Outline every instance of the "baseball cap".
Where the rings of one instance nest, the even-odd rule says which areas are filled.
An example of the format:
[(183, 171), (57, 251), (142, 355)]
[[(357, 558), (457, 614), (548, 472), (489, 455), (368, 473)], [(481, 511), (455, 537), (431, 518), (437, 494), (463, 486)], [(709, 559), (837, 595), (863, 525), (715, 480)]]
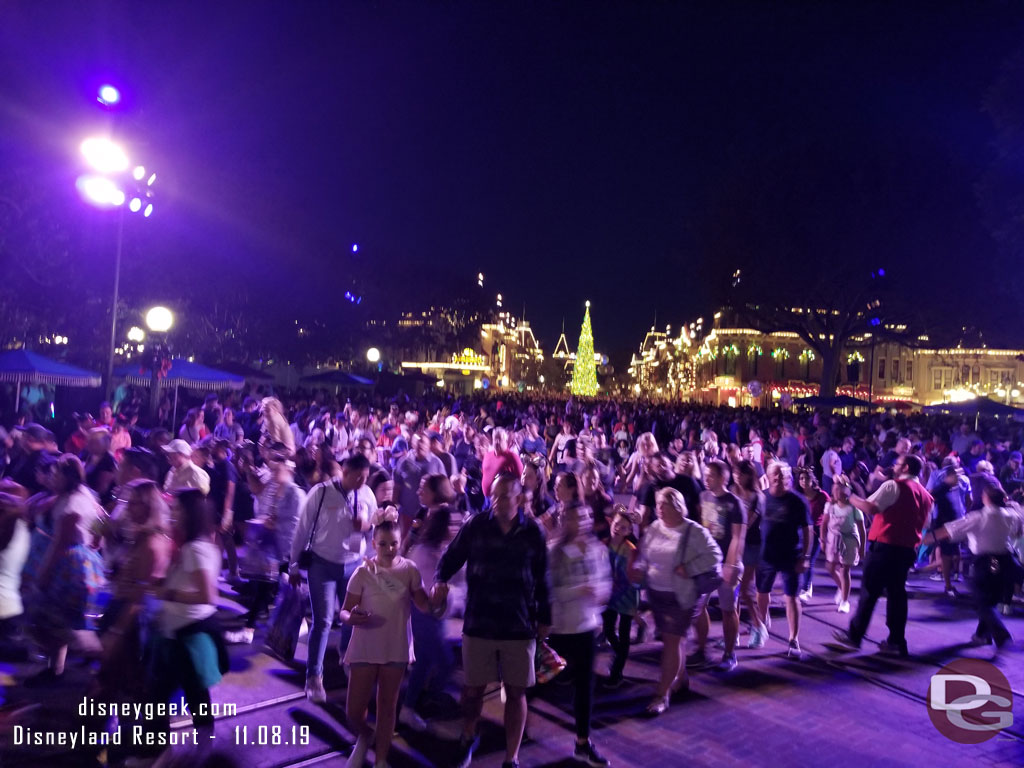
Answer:
[(192, 452), (192, 449), (188, 442), (180, 438), (172, 440), (166, 445), (162, 446), (162, 450), (166, 453), (170, 454), (175, 453), (181, 454), (185, 456), (191, 456)]
[(409, 446), (407, 440), (401, 437), (396, 439), (391, 448), (391, 453), (394, 454), (402, 452), (406, 452), (409, 450)]
[(1014, 451), (1009, 454), (1009, 460), (1024, 461), (1024, 457), (1020, 451)]

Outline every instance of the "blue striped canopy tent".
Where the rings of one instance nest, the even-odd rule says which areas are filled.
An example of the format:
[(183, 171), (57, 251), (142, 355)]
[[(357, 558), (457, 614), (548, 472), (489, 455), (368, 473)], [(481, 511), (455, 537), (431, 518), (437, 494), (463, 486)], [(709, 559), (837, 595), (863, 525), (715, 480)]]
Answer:
[[(158, 387), (175, 387), (182, 386), (193, 389), (209, 388), (214, 389), (241, 389), (244, 385), (244, 376), (219, 370), (180, 358), (173, 358), (166, 376), (158, 380)], [(151, 370), (144, 366), (132, 365), (122, 365), (115, 369), (114, 376), (135, 385), (148, 386), (151, 382)]]
[(23, 348), (0, 353), (0, 382), (11, 382), (15, 384), (16, 391), (15, 400), (15, 411), (19, 409), (21, 385), (25, 383), (42, 383), (57, 386), (88, 387), (100, 387), (102, 382), (100, 374), (48, 358)]

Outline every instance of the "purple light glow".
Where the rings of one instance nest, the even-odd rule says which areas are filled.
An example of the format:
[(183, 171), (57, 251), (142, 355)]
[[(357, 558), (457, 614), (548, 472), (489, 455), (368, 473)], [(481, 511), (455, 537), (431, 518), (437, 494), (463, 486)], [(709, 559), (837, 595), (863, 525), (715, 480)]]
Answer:
[(106, 138), (93, 137), (82, 142), (80, 149), (83, 156), (89, 166), (100, 173), (107, 174), (124, 173), (128, 168), (130, 163), (126, 153), (120, 146)]
[(130, 201), (129, 208), (133, 213), (138, 212), (142, 206), (142, 202), (140, 198), (136, 197)]
[(105, 106), (113, 106), (120, 102), (121, 96), (119, 91), (116, 87), (106, 84), (99, 88), (97, 100)]
[(125, 195), (112, 180), (100, 176), (86, 175), (78, 178), (75, 184), (83, 198), (92, 204), (101, 207), (116, 207), (122, 205), (125, 200)]
[(151, 203), (146, 206), (146, 207), (143, 213), (144, 217), (148, 218), (152, 215), (153, 211), (153, 204)]

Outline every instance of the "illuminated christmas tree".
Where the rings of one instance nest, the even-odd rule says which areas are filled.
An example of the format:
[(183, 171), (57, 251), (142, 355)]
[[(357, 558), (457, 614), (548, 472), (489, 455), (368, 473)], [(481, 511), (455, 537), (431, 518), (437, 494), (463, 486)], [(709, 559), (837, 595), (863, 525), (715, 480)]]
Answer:
[(582, 326), (574, 364), (571, 391), (575, 396), (595, 396), (598, 390), (592, 330), (589, 309), (591, 303), (587, 300), (585, 314)]

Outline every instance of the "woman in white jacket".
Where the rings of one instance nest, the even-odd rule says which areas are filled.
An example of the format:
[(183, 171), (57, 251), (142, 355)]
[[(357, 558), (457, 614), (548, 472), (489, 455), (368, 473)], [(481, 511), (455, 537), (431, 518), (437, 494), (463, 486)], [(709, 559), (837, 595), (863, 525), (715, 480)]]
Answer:
[(568, 662), (565, 674), (571, 675), (574, 685), (574, 713), (576, 729), (575, 758), (598, 768), (610, 763), (597, 752), (590, 738), (590, 725), (593, 703), (596, 635), (601, 625), (601, 615), (610, 595), (611, 583), (607, 549), (593, 533), (593, 518), (591, 509), (577, 500), (563, 505), (558, 529), (553, 533), (549, 543), (549, 569), (552, 605), (552, 623), (549, 639), (550, 646)]
[(656, 501), (657, 520), (648, 527), (642, 539), (640, 556), (629, 576), (634, 583), (646, 585), (648, 599), (663, 642), (660, 679), (654, 697), (646, 709), (649, 714), (658, 715), (667, 710), (671, 694), (689, 689), (689, 681), (683, 664), (685, 637), (691, 624), (703, 611), (707, 595), (698, 594), (693, 576), (721, 568), (722, 555), (718, 546), (703, 525), (688, 518), (686, 503), (681, 493), (671, 487), (657, 491)]

